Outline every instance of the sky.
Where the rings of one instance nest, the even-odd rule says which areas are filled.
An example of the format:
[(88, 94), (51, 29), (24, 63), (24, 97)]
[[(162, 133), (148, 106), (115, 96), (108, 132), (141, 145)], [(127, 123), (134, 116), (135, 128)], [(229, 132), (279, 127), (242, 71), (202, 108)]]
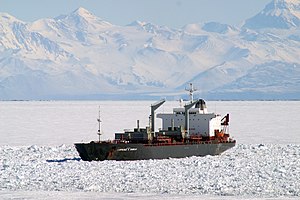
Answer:
[(79, 7), (83, 7), (104, 20), (116, 25), (126, 25), (136, 20), (150, 22), (159, 25), (165, 25), (174, 28), (180, 28), (187, 24), (209, 22), (214, 21), (234, 25), (238, 25), (248, 18), (252, 17), (263, 9), (271, 0), (0, 0), (0, 12), (8, 13), (23, 21), (28, 22), (34, 21), (41, 18), (52, 18), (64, 14), (68, 14), (70, 13)]

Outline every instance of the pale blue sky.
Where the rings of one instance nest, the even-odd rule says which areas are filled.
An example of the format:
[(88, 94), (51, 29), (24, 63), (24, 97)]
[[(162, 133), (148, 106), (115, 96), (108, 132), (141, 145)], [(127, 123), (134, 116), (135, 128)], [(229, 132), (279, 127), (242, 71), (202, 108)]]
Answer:
[(271, 0), (0, 0), (0, 12), (6, 12), (24, 21), (33, 21), (42, 18), (52, 18), (62, 14), (67, 14), (80, 7), (85, 8), (97, 16), (113, 24), (120, 25), (126, 25), (136, 20), (151, 22), (155, 24), (168, 26), (174, 28), (179, 28), (187, 24), (214, 21), (234, 25), (238, 25), (244, 20), (253, 16), (263, 9)]

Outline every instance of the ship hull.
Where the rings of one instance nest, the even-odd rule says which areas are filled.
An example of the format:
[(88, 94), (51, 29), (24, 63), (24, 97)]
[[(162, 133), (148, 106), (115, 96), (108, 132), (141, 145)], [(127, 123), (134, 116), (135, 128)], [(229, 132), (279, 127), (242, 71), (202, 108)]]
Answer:
[(235, 142), (223, 142), (221, 143), (205, 142), (198, 144), (180, 144), (158, 145), (139, 144), (127, 143), (113, 144), (115, 143), (102, 143), (92, 142), (90, 143), (76, 143), (75, 146), (82, 160), (86, 161), (90, 161), (117, 160), (139, 160), (158, 159), (177, 158), (181, 158), (195, 156), (218, 155), (227, 150), (235, 146)]

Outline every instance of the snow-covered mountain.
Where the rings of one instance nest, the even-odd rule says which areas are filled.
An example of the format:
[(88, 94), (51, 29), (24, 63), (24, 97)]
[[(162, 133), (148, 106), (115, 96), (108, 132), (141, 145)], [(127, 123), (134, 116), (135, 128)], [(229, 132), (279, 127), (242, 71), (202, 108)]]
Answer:
[(240, 98), (252, 99), (273, 98), (300, 98), (300, 0), (274, 0), (261, 12), (248, 20), (240, 27), (214, 22), (199, 24), (189, 24), (181, 29), (174, 29), (164, 26), (160, 26), (147, 22), (136, 21), (126, 26), (117, 26), (103, 20), (82, 7), (67, 15), (62, 15), (52, 19), (41, 19), (31, 23), (23, 22), (5, 13), (0, 14), (0, 99), (103, 99), (107, 98), (130, 99), (144, 99), (158, 97), (174, 96), (178, 98), (184, 93), (183, 89), (192, 81), (202, 97), (227, 99)]
[(299, 27), (300, 25), (300, 1), (298, 0), (274, 0), (266, 6), (263, 11), (262, 11), (255, 16), (247, 20), (244, 26), (245, 27), (254, 29), (269, 28), (287, 29), (293, 27)]

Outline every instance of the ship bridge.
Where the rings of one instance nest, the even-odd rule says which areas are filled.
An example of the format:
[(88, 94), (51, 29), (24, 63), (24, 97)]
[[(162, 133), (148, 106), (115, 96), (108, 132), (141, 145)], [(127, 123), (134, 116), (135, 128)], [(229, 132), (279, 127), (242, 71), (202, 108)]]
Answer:
[[(186, 131), (191, 135), (199, 135), (205, 137), (210, 137), (215, 136), (215, 132), (219, 132), (222, 130), (221, 123), (221, 116), (214, 113), (208, 113), (205, 101), (201, 99), (196, 102), (194, 107), (188, 109), (181, 107), (173, 109), (173, 113), (163, 113), (157, 114), (157, 118), (162, 118), (162, 129), (167, 131), (169, 127), (184, 127), (184, 128), (188, 127)], [(186, 116), (186, 112), (188, 112), (188, 121)], [(186, 120), (188, 124), (186, 124)]]
[[(207, 113), (207, 109), (205, 101), (202, 99), (201, 99), (196, 102), (198, 103), (195, 103), (195, 107), (190, 108), (189, 110), (189, 114), (205, 114)], [(179, 108), (173, 108), (173, 113), (176, 114), (185, 114), (185, 108), (181, 107)]]

